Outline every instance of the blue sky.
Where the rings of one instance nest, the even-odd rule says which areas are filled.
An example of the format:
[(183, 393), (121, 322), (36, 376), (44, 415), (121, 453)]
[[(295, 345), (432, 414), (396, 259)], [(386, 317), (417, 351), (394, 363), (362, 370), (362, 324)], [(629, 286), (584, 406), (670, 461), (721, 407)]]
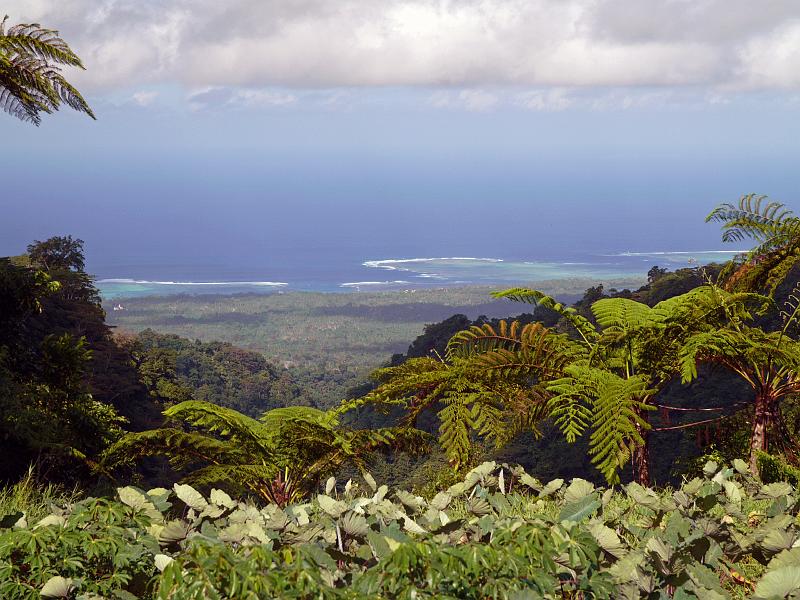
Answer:
[(69, 232), (86, 239), (90, 268), (110, 272), (127, 261), (182, 256), (229, 262), (288, 249), (314, 254), (346, 249), (363, 259), (462, 253), (530, 257), (574, 251), (702, 249), (720, 247), (717, 229), (701, 222), (714, 204), (756, 191), (796, 206), (800, 97), (800, 8), (796, 2), (723, 0), (553, 0), (419, 1), (91, 0), (13, 0), (4, 7), (12, 22), (36, 21), (57, 29), (85, 61), (86, 72), (67, 73), (94, 107), (98, 122), (64, 111), (46, 118), (40, 128), (2, 118), (3, 219), (0, 223), (0, 254), (15, 254), (34, 238)]

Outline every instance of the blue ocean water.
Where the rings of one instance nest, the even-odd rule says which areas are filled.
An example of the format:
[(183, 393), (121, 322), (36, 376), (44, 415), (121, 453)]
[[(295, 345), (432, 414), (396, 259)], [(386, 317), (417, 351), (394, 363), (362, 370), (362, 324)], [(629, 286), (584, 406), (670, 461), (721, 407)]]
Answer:
[(516, 257), (441, 257), (371, 258), (361, 261), (327, 255), (316, 259), (297, 262), (291, 260), (273, 261), (263, 267), (238, 265), (234, 267), (217, 264), (183, 264), (167, 261), (148, 265), (133, 263), (105, 268), (96, 283), (103, 297), (109, 300), (150, 295), (268, 293), (283, 290), (334, 292), (386, 290), (475, 285), (512, 286), (567, 279), (586, 279), (629, 282), (634, 285), (643, 281), (648, 270), (655, 265), (672, 269), (728, 260), (739, 250), (703, 250), (699, 251), (660, 251), (589, 254), (562, 261), (548, 260), (527, 260)]

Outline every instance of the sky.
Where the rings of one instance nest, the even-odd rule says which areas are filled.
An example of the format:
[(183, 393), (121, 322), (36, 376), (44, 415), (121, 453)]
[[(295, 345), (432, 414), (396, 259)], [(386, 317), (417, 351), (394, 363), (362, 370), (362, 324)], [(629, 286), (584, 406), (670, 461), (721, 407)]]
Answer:
[(32, 240), (70, 232), (86, 241), (89, 268), (110, 277), (133, 263), (271, 261), (290, 252), (309, 258), (337, 253), (366, 260), (403, 256), (495, 255), (532, 259), (586, 251), (720, 249), (719, 229), (702, 221), (712, 207), (755, 191), (797, 207), (800, 118), (800, 4), (794, 0), (460, 0), (341, 0), (7, 0), (2, 7), (11, 22), (36, 22), (58, 30), (87, 67), (65, 73), (91, 103), (98, 121), (65, 110), (45, 117), (40, 128), (0, 115), (0, 208), (0, 254), (17, 254)]

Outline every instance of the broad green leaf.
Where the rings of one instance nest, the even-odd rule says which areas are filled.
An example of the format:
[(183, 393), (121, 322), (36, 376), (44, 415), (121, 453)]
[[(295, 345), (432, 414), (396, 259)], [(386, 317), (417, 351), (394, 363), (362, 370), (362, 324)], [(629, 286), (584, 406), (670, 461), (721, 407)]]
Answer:
[(335, 477), (331, 476), (326, 482), (325, 489), (325, 494), (330, 496), (334, 490), (335, 489), (336, 481)]
[(775, 482), (763, 486), (756, 498), (765, 498), (776, 499), (780, 497), (789, 495), (794, 491), (791, 485), (785, 482)]
[(795, 540), (795, 536), (785, 529), (775, 528), (768, 532), (762, 541), (761, 546), (771, 552), (778, 552), (790, 548)]
[(197, 511), (201, 511), (208, 507), (208, 503), (200, 493), (189, 485), (181, 484), (175, 484), (173, 488), (178, 498), (191, 508)]
[(420, 497), (412, 494), (404, 490), (397, 490), (395, 493), (395, 497), (404, 505), (415, 512), (424, 506), (424, 500)]
[(167, 522), (158, 535), (159, 542), (166, 545), (174, 543), (183, 540), (188, 536), (190, 529), (189, 524), (180, 520), (173, 520), (168, 522)]
[(564, 500), (567, 504), (573, 503), (578, 501), (592, 493), (594, 490), (594, 485), (587, 481), (579, 478), (577, 478), (572, 480), (572, 481), (565, 491)]
[(545, 485), (541, 490), (538, 497), (542, 498), (546, 497), (552, 494), (561, 489), (564, 483), (564, 479), (554, 479)]
[(332, 517), (337, 518), (343, 514), (347, 509), (347, 505), (328, 496), (320, 494), (316, 497), (318, 505), (324, 512)]
[(496, 461), (487, 461), (476, 467), (471, 470), (467, 475), (467, 477), (473, 474), (477, 475), (482, 478), (487, 476), (491, 474), (494, 470), (496, 466)]
[(642, 486), (635, 482), (631, 482), (625, 489), (628, 494), (636, 503), (646, 507), (655, 509), (660, 503), (660, 499), (656, 493), (649, 489)]
[(439, 492), (430, 502), (430, 506), (438, 510), (444, 510), (448, 506), (452, 499), (452, 496), (446, 492)]
[(376, 532), (369, 530), (366, 535), (368, 543), (375, 557), (379, 559), (387, 557), (393, 550), (389, 545), (386, 537)]
[(596, 499), (596, 495), (592, 494), (572, 503), (565, 505), (560, 511), (558, 521), (570, 521), (579, 522), (592, 514), (602, 506), (600, 501)]
[(351, 512), (349, 512), (340, 519), (339, 523), (342, 530), (349, 535), (359, 537), (365, 536), (370, 529), (367, 520), (361, 515)]
[(43, 518), (34, 525), (34, 529), (42, 527), (52, 526), (65, 527), (66, 525), (66, 520), (63, 516), (55, 514), (51, 514)]
[(61, 576), (53, 576), (45, 583), (40, 592), (41, 596), (48, 598), (69, 598), (77, 587), (77, 586), (74, 580), (70, 578), (65, 578)]
[(403, 522), (403, 529), (411, 533), (420, 534), (426, 534), (427, 531), (410, 518), (405, 515)]
[(477, 516), (481, 516), (486, 515), (492, 512), (491, 506), (488, 501), (482, 498), (476, 496), (468, 500), (466, 508), (469, 512)]
[(374, 478), (370, 473), (365, 471), (363, 475), (364, 480), (374, 493), (377, 489), (377, 484)]
[(520, 483), (525, 485), (535, 491), (538, 491), (541, 487), (540, 482), (528, 474), (524, 472), (519, 478)]
[(175, 561), (172, 557), (162, 554), (156, 554), (154, 557), (154, 563), (159, 572), (163, 572), (168, 565)]
[(378, 487), (372, 499), (372, 503), (377, 503), (382, 502), (389, 490), (388, 485), (383, 484)]
[(600, 547), (607, 552), (617, 558), (622, 558), (627, 552), (627, 550), (616, 532), (601, 522), (597, 521), (590, 524), (588, 528)]
[(237, 504), (227, 493), (221, 490), (216, 489), (212, 489), (210, 495), (210, 499), (211, 503), (221, 506), (225, 508), (230, 509), (234, 508)]
[(790, 594), (800, 589), (800, 569), (792, 566), (788, 566), (768, 571), (758, 582), (755, 589), (754, 600), (771, 600), (775, 598), (786, 598)]
[(800, 569), (800, 547), (795, 547), (784, 550), (772, 558), (768, 565), (768, 569), (771, 570), (784, 567), (794, 567)]
[(726, 494), (728, 498), (731, 502), (737, 506), (741, 504), (743, 497), (741, 486), (740, 486), (734, 481), (727, 480), (722, 483)]

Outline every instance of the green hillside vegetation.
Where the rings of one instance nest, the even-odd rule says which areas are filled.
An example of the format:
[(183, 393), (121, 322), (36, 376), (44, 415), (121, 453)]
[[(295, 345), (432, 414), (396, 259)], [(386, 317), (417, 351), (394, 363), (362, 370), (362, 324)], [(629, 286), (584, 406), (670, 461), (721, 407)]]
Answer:
[(109, 322), (120, 330), (133, 333), (149, 329), (205, 342), (224, 341), (241, 348), (259, 352), (276, 366), (288, 369), (288, 374), (298, 387), (304, 404), (330, 408), (347, 396), (350, 388), (363, 382), (372, 370), (382, 365), (392, 354), (402, 352), (427, 324), (447, 318), (456, 313), (465, 313), (476, 319), (479, 315), (507, 316), (506, 303), (491, 300), (489, 288), (457, 288), (453, 289), (331, 294), (297, 292), (262, 295), (212, 296), (187, 296), (122, 300), (123, 311), (109, 311)]
[(141, 379), (151, 395), (163, 404), (195, 399), (234, 409), (249, 416), (257, 416), (269, 409), (301, 404), (300, 391), (287, 370), (271, 363), (260, 353), (240, 348), (228, 343), (192, 341), (172, 334), (162, 334), (148, 329), (134, 336), (117, 334), (116, 341), (129, 352)]
[(679, 489), (658, 491), (633, 483), (618, 489), (601, 489), (584, 480), (540, 482), (520, 468), (487, 462), (466, 473), (462, 480), (427, 500), (407, 491), (380, 486), (367, 472), (360, 481), (328, 479), (324, 491), (302, 504), (260, 506), (239, 502), (218, 488), (205, 494), (185, 484), (145, 491), (134, 487), (120, 487), (111, 499), (89, 499), (60, 508), (36, 522), (18, 511), (0, 521), (0, 593), (9, 600), (43, 598), (101, 598), (178, 599), (223, 598), (650, 598), (654, 597), (718, 599), (751, 597), (762, 600), (793, 597), (799, 589), (800, 556), (795, 546), (800, 536), (798, 490), (787, 483), (763, 484), (748, 471), (745, 461), (736, 461), (733, 469), (707, 462), (700, 476), (686, 481)]

